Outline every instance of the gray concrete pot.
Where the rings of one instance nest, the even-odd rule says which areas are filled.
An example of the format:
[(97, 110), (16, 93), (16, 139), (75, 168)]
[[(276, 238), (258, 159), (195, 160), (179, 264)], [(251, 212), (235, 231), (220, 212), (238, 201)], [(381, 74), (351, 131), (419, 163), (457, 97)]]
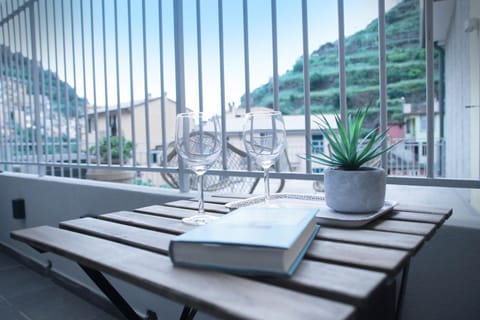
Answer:
[(326, 203), (328, 206), (336, 211), (352, 213), (364, 213), (378, 211), (384, 204), (385, 200), (386, 178), (385, 171), (381, 168), (375, 168), (368, 167), (357, 170), (345, 170), (333, 168), (326, 169), (324, 173), (324, 180)]

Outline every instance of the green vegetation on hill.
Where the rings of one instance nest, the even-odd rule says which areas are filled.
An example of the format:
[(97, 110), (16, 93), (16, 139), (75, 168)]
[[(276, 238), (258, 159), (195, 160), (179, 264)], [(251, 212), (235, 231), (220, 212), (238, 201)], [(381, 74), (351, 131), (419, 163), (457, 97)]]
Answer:
[[(39, 90), (47, 97), (51, 98), (52, 109), (55, 111), (60, 107), (61, 112), (66, 118), (67, 114), (67, 104), (70, 117), (75, 117), (75, 98), (79, 109), (79, 115), (83, 115), (83, 107), (86, 103), (86, 100), (77, 96), (74, 88), (67, 83), (59, 79), (56, 73), (43, 69), (39, 63), (38, 68)], [(12, 53), (9, 47), (1, 45), (0, 50), (1, 73), (5, 77), (18, 80), (25, 85), (27, 94), (33, 95), (34, 91), (34, 87), (32, 69), (33, 62), (28, 58), (23, 56), (19, 53)]]
[[(387, 84), (389, 121), (402, 121), (402, 98), (408, 102), (417, 103), (425, 102), (425, 53), (420, 44), (419, 35), (420, 15), (419, 4), (418, 0), (405, 0), (393, 8), (386, 14), (387, 64)], [(379, 77), (378, 20), (374, 20), (364, 29), (345, 39), (347, 102), (347, 108), (352, 109), (363, 107), (368, 107), (373, 112), (377, 112), (379, 104)], [(311, 100), (311, 107), (312, 113), (326, 112), (334, 112), (339, 110), (339, 85), (338, 42), (323, 44), (309, 56), (309, 64)], [(290, 70), (279, 76), (279, 106), (284, 114), (303, 114), (304, 110), (303, 58), (299, 58)], [(252, 105), (272, 107), (273, 103), (272, 81), (253, 90), (252, 95)]]

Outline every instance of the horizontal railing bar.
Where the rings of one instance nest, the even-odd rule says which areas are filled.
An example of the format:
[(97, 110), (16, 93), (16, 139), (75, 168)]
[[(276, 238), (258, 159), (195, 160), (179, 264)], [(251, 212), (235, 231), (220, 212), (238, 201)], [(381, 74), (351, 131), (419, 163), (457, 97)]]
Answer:
[[(387, 184), (415, 186), (436, 187), (462, 188), (473, 189), (480, 189), (480, 180), (455, 179), (439, 178), (413, 177), (409, 177), (387, 176)], [(38, 165), (46, 167), (63, 167), (77, 169), (102, 169), (132, 171), (167, 173), (178, 173), (179, 169), (175, 167), (157, 167), (135, 166), (127, 166), (100, 164), (98, 165), (58, 163), (44, 162), (39, 163), (35, 162), (25, 162), (20, 165)], [(301, 180), (313, 181), (318, 180), (323, 181), (323, 174), (287, 173), (289, 172), (274, 172), (272, 171), (269, 176), (274, 179)], [(205, 175), (216, 175), (242, 177), (251, 177), (258, 178), (263, 177), (263, 171), (227, 171), (211, 169)], [(19, 162), (9, 161), (5, 161), (3, 164), (19, 165)]]

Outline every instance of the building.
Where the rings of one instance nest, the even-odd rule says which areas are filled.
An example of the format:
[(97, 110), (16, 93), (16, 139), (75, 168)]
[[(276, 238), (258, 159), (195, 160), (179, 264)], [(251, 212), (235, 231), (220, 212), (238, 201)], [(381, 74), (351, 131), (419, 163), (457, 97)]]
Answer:
[[(174, 140), (176, 109), (176, 103), (172, 100), (167, 98), (157, 97), (145, 100), (122, 104), (119, 106), (115, 105), (109, 106), (108, 111), (103, 107), (98, 107), (96, 112), (91, 105), (88, 113), (89, 133), (88, 137), (91, 145), (95, 145), (95, 128), (97, 128), (98, 140), (104, 138), (107, 134), (107, 112), (109, 119), (109, 132), (110, 136), (117, 136), (121, 135), (127, 139), (135, 143), (137, 159), (136, 157), (137, 164), (144, 165), (147, 163), (147, 131), (149, 138), (149, 147), (151, 155), (155, 154), (152, 150), (161, 148), (162, 143), (162, 100), (164, 101), (165, 113), (165, 136), (167, 144)], [(148, 111), (148, 122), (146, 115)]]

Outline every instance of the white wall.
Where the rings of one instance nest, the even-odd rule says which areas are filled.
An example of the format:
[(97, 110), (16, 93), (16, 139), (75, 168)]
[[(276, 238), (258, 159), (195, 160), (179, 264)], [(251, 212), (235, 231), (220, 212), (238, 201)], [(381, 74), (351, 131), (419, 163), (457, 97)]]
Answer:
[(469, 14), (469, 1), (456, 1), (453, 18), (450, 25), (450, 28), (445, 45), (445, 104), (446, 114), (445, 119), (446, 153), (446, 176), (453, 178), (470, 178), (470, 166), (469, 155), (466, 153), (469, 149), (471, 139), (470, 134), (470, 121), (472, 109), (466, 109), (465, 106), (475, 104), (470, 98), (470, 86), (471, 82), (470, 67), (470, 35), (464, 32), (464, 24)]
[[(48, 253), (40, 254), (23, 243), (10, 238), (10, 231), (40, 225), (46, 225), (57, 226), (60, 221), (77, 218), (86, 215), (96, 215), (109, 212), (132, 209), (155, 204), (160, 204), (187, 196), (176, 191), (170, 191), (131, 185), (124, 185), (47, 176), (41, 177), (32, 175), (13, 173), (0, 173), (0, 242), (40, 261), (45, 265), (50, 261), (54, 269), (88, 285), (92, 289), (98, 291), (96, 287), (84, 273), (77, 264), (67, 259)], [(143, 313), (148, 309), (156, 311), (159, 319), (179, 318), (183, 306), (165, 299), (113, 278), (110, 278), (114, 285), (136, 309)], [(12, 199), (25, 199), (26, 218), (21, 220), (13, 220)], [(205, 314), (199, 317), (204, 318)]]

